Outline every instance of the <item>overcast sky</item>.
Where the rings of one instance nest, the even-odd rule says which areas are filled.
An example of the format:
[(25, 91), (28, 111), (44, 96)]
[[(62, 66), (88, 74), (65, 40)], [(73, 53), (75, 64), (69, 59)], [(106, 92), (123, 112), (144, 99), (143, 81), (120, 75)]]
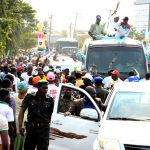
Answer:
[[(99, 13), (102, 17), (102, 21), (106, 21), (107, 18), (109, 13), (108, 10), (110, 9), (114, 10), (118, 1), (119, 0), (23, 0), (26, 2), (30, 3), (32, 6), (37, 12), (37, 19), (43, 22), (43, 20), (48, 20), (48, 19), (51, 14), (53, 15), (52, 26), (53, 30), (57, 30), (68, 29), (71, 22), (73, 24), (75, 23), (75, 19), (76, 13), (78, 13), (77, 20), (76, 28), (79, 30), (84, 30), (82, 29), (88, 30), (91, 24), (95, 22), (95, 16)], [(133, 24), (134, 20), (134, 1), (136, 0), (120, 0), (121, 2), (118, 10), (118, 14), (122, 20), (123, 16), (128, 16), (130, 20), (129, 19), (129, 23)]]

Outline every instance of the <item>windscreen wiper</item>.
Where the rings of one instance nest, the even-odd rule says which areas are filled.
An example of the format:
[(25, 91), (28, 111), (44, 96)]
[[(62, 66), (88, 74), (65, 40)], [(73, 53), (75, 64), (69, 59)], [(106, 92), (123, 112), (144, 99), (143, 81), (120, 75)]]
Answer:
[(141, 119), (132, 118), (122, 117), (112, 117), (108, 119), (113, 120), (125, 120), (138, 121), (144, 121)]
[(146, 119), (141, 119), (141, 121), (150, 121), (150, 118)]

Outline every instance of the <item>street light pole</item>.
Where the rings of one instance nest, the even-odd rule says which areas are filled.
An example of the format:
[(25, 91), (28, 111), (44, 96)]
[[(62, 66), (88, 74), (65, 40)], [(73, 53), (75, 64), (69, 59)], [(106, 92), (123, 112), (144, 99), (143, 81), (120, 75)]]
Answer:
[(75, 35), (76, 31), (76, 27), (78, 15), (78, 13), (76, 13), (74, 26), (73, 38)]
[(150, 3), (149, 5), (149, 11), (148, 24), (148, 32), (150, 32)]
[(71, 21), (69, 28), (69, 38), (72, 38), (72, 23)]
[(49, 36), (49, 50), (50, 48), (51, 43), (50, 45), (51, 36), (52, 26), (52, 23), (53, 15), (50, 15), (50, 23)]

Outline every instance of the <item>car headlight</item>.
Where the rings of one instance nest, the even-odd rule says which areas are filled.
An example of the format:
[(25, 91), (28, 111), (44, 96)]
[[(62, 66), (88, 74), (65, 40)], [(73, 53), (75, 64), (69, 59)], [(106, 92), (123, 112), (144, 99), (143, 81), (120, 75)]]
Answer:
[(99, 140), (99, 145), (101, 150), (121, 150), (121, 147), (119, 141), (113, 139), (109, 139), (101, 138)]

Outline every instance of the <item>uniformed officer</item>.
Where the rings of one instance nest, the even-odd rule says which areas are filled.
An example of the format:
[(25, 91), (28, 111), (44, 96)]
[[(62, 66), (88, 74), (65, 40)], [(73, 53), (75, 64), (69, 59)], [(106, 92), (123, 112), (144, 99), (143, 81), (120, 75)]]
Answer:
[(19, 121), (19, 130), (21, 134), (24, 134), (24, 130), (22, 127), (23, 122), (24, 114), (27, 108), (28, 108), (27, 122), (26, 125), (26, 137), (24, 146), (24, 150), (35, 150), (35, 148), (38, 150), (48, 150), (49, 140), (49, 125), (51, 118), (51, 117), (53, 110), (54, 103), (53, 99), (49, 96), (47, 94), (48, 86), (48, 82), (45, 80), (40, 80), (38, 83), (38, 91), (34, 93), (27, 94), (24, 100), (23, 100), (19, 114), (18, 123)]

